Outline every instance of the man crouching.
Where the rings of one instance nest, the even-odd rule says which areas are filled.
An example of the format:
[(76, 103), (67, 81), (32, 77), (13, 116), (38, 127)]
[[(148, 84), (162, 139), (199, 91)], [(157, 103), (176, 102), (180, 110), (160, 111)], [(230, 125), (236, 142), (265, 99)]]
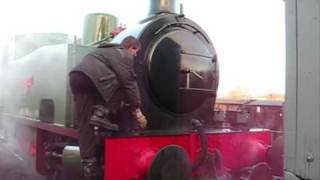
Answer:
[(87, 54), (77, 66), (73, 68), (69, 74), (69, 79), (75, 107), (75, 117), (79, 127), (79, 139), (80, 153), (84, 169), (84, 175), (87, 180), (95, 180), (102, 176), (102, 171), (97, 160), (95, 134), (94, 128), (100, 128), (109, 131), (119, 131), (119, 125), (111, 122), (110, 118), (119, 111), (124, 104), (128, 104), (134, 118), (142, 129), (146, 128), (147, 122), (145, 117), (140, 110), (141, 100), (134, 70), (134, 58), (141, 46), (140, 42), (132, 36), (128, 36), (119, 44), (106, 44)]

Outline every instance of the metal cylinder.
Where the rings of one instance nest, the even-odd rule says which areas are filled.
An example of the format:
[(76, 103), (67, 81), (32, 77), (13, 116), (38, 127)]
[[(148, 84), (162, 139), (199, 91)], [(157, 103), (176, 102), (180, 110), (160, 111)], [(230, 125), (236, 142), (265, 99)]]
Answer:
[(83, 32), (82, 39), (82, 44), (87, 45), (85, 44), (90, 44), (94, 42), (99, 41), (109, 36), (112, 31), (118, 24), (118, 19), (114, 16), (109, 14), (97, 13), (92, 13), (94, 14), (89, 14), (85, 16)]
[(63, 164), (63, 170), (64, 174), (68, 177), (76, 177), (80, 179), (82, 176), (83, 175), (83, 171), (81, 163), (80, 150), (78, 146), (73, 146), (69, 145), (64, 148), (62, 156)]
[(149, 15), (154, 15), (162, 12), (177, 13), (178, 13), (177, 8), (177, 4), (176, 0), (150, 0), (150, 4)]

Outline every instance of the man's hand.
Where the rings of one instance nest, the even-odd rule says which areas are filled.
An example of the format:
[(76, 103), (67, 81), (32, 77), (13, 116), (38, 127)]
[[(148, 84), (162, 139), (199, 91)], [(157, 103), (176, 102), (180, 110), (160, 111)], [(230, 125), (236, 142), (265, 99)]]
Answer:
[(113, 37), (117, 35), (126, 29), (125, 27), (119, 26), (117, 27), (110, 33), (112, 35), (110, 36), (114, 36)]
[(144, 129), (147, 127), (147, 121), (145, 117), (142, 113), (140, 109), (136, 109), (133, 113), (133, 116), (138, 123), (141, 128)]

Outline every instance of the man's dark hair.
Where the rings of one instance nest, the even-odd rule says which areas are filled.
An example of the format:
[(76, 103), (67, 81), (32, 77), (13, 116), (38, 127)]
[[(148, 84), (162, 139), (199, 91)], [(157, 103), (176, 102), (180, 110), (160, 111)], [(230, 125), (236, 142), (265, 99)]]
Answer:
[(131, 48), (140, 49), (141, 47), (141, 42), (140, 44), (139, 40), (132, 36), (127, 36), (129, 37), (124, 38), (121, 43), (123, 47), (124, 46), (127, 49)]

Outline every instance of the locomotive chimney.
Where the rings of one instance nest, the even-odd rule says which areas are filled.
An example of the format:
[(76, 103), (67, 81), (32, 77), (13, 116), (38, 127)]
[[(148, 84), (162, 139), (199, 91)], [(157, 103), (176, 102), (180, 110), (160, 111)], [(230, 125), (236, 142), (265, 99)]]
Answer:
[(149, 16), (155, 15), (163, 12), (170, 13), (178, 13), (177, 8), (177, 0), (150, 0), (150, 5)]

